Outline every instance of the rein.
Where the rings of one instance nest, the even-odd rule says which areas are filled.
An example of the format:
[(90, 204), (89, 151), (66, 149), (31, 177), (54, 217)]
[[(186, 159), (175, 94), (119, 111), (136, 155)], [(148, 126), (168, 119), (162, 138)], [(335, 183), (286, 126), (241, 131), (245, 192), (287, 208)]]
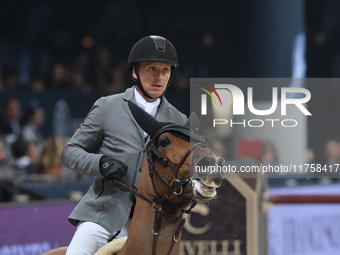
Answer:
[[(116, 180), (114, 182), (129, 190), (132, 193), (144, 200), (150, 203), (154, 212), (154, 225), (152, 231), (153, 237), (153, 242), (152, 255), (156, 255), (156, 251), (160, 225), (163, 204), (170, 196), (175, 195), (190, 202), (192, 199), (185, 196), (182, 192), (184, 186), (191, 182), (191, 177), (189, 176), (181, 180), (178, 179), (178, 172), (188, 157), (193, 153), (195, 154), (200, 148), (208, 146), (203, 143), (197, 143), (190, 148), (183, 156), (180, 161), (176, 164), (171, 163), (160, 151), (155, 144), (156, 140), (162, 133), (166, 132), (171, 128), (186, 128), (190, 129), (189, 127), (172, 124), (168, 124), (156, 132), (156, 133), (146, 146), (147, 157), (149, 168), (149, 175), (151, 179), (154, 191), (156, 194), (157, 198), (148, 198), (138, 192), (138, 188), (136, 186), (130, 179), (125, 176), (127, 180), (131, 183), (133, 187)], [(175, 174), (175, 178), (171, 181), (169, 181), (159, 172), (154, 164), (156, 160), (160, 160), (162, 166), (169, 166)], [(167, 254), (170, 255), (183, 229), (185, 222), (189, 220), (190, 216), (186, 218), (183, 217), (172, 239), (172, 241)], [(154, 176), (158, 177), (168, 187), (168, 191), (164, 195), (160, 195), (156, 187), (154, 180)], [(192, 215), (192, 209), (196, 206), (197, 202), (193, 201), (188, 210), (182, 209), (182, 215), (185, 214)]]

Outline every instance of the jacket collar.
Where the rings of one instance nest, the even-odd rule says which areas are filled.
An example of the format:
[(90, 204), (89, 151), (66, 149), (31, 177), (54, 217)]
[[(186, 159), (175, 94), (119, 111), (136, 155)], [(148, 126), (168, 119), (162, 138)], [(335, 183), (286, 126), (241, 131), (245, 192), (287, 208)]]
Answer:
[[(139, 130), (142, 137), (144, 138), (144, 131), (140, 128), (138, 124), (135, 120), (129, 108), (127, 103), (129, 100), (136, 104), (137, 104), (134, 93), (134, 88), (137, 86), (133, 86), (129, 88), (124, 92), (123, 93), (122, 97), (125, 102), (123, 105), (123, 107), (131, 117), (134, 122)], [(170, 119), (169, 104), (165, 97), (164, 96), (160, 97), (161, 101), (156, 117), (157, 120), (163, 122), (168, 122)]]
[[(157, 111), (156, 118), (157, 120), (165, 122), (169, 121), (170, 117), (169, 107), (169, 103), (165, 97), (163, 96), (160, 97), (161, 101), (158, 112)], [(137, 86), (135, 85), (130, 88), (126, 89), (126, 90), (123, 94), (123, 98), (126, 102), (130, 100), (136, 104), (137, 104), (134, 94), (134, 88)], [(126, 109), (128, 109), (127, 105), (126, 104)]]

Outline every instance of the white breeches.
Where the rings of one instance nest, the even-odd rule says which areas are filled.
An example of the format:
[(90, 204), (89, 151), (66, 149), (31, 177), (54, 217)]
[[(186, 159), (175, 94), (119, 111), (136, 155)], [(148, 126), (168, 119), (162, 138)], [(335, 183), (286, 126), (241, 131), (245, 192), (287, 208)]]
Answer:
[[(81, 222), (78, 226), (76, 231), (69, 246), (67, 250), (66, 255), (92, 255), (99, 249), (107, 243), (109, 239), (113, 237), (115, 233), (95, 223), (91, 222)], [(125, 226), (121, 231), (117, 238), (129, 235), (128, 234), (128, 230)]]

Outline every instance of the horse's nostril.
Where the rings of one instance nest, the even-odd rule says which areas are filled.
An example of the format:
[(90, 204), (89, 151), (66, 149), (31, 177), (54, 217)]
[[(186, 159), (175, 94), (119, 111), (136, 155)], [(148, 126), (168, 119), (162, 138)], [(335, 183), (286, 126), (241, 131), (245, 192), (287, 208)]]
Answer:
[(211, 156), (205, 156), (198, 160), (195, 165), (192, 169), (191, 175), (192, 177), (200, 179), (206, 184), (216, 188), (220, 186), (222, 182), (223, 178), (223, 169), (222, 169), (225, 163), (225, 161), (223, 158), (209, 155)]
[(203, 167), (212, 166), (210, 165), (215, 165), (215, 161), (214, 157), (208, 156), (204, 156), (204, 157), (198, 160), (196, 164), (196, 166)]

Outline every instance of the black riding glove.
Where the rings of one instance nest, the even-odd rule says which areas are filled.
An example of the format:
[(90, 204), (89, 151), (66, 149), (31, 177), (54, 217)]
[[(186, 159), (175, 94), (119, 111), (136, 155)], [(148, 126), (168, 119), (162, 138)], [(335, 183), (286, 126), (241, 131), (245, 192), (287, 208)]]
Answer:
[(109, 181), (117, 180), (118, 181), (122, 179), (127, 174), (127, 170), (128, 168), (126, 164), (119, 160), (112, 159), (105, 156), (103, 156), (100, 160), (100, 171), (103, 177)]

